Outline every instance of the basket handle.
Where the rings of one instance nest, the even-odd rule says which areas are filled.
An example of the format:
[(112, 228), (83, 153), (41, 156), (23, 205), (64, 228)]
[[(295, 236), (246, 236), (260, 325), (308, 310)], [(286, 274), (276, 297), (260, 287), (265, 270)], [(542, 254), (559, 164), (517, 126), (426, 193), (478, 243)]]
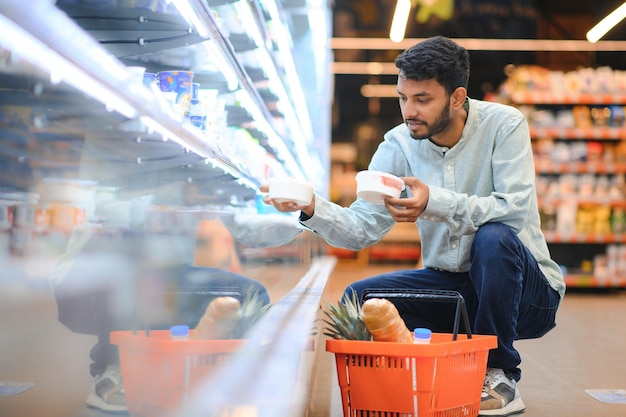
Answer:
[(372, 298), (401, 298), (405, 299), (410, 298), (434, 302), (451, 302), (456, 303), (455, 315), (453, 329), (453, 340), (457, 340), (459, 329), (459, 323), (462, 318), (468, 339), (472, 339), (472, 335), (465, 301), (463, 297), (459, 292), (450, 290), (413, 289), (404, 290), (382, 289), (372, 289), (363, 291), (362, 301)]

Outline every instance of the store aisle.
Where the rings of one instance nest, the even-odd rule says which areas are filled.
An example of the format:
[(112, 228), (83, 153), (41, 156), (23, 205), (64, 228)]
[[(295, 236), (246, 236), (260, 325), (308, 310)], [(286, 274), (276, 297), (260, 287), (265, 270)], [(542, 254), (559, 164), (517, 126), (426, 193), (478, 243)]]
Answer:
[[(626, 333), (623, 326), (623, 319), (626, 315), (626, 291), (588, 292), (571, 289), (566, 295), (557, 318), (557, 327), (541, 339), (520, 341), (516, 345), (522, 355), (522, 370), (523, 378), (519, 386), (526, 405), (525, 417), (613, 417), (626, 416), (626, 404), (603, 403), (585, 392), (592, 389), (625, 390), (622, 399), (626, 403), (626, 362), (623, 357), (626, 352)], [(324, 351), (324, 343), (320, 341), (317, 359), (316, 373), (307, 417), (342, 417), (341, 400), (337, 383), (333, 354)], [(323, 297), (327, 302), (336, 302), (345, 286), (354, 280), (391, 270), (405, 267), (401, 265), (373, 265), (363, 268), (341, 261), (331, 276)]]

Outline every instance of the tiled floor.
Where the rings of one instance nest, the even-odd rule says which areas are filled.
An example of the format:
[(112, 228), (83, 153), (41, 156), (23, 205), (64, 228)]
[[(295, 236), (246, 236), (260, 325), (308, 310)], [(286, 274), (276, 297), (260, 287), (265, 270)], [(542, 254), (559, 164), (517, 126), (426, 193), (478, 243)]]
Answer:
[[(523, 379), (520, 386), (527, 409), (524, 417), (626, 417), (626, 404), (611, 404), (600, 402), (586, 393), (587, 389), (626, 389), (626, 331), (624, 326), (626, 315), (626, 292), (621, 291), (588, 293), (572, 290), (567, 295), (558, 314), (558, 326), (542, 339), (521, 342), (517, 345), (523, 356)], [(88, 372), (88, 352), (94, 337), (72, 333), (56, 321), (56, 305), (47, 288), (4, 285), (0, 295), (0, 381), (35, 382), (34, 386), (18, 395), (0, 397), (0, 417), (104, 417), (104, 414), (86, 408), (84, 403), (91, 381)], [(322, 340), (316, 355), (308, 417), (342, 417), (342, 413), (333, 354), (324, 351), (324, 345)], [(396, 265), (357, 267), (340, 262), (334, 270), (323, 295), (325, 301), (336, 302), (343, 289), (350, 281), (400, 267)]]
[[(523, 378), (519, 386), (526, 405), (525, 417), (626, 417), (626, 329), (624, 325), (626, 318), (626, 291), (609, 291), (584, 292), (577, 290), (570, 290), (564, 299), (557, 318), (557, 327), (541, 339), (521, 341), (516, 344), (522, 355), (522, 366)], [(323, 351), (322, 344), (317, 359), (317, 370), (308, 417), (342, 417), (341, 401), (336, 378), (333, 354)], [(370, 266), (366, 268), (356, 267), (340, 262), (331, 276), (324, 297), (328, 301), (336, 301), (344, 287), (353, 280), (373, 275), (389, 269), (398, 269), (399, 265)], [(625, 390), (622, 399), (624, 404), (602, 403), (585, 392), (590, 389), (602, 389)]]

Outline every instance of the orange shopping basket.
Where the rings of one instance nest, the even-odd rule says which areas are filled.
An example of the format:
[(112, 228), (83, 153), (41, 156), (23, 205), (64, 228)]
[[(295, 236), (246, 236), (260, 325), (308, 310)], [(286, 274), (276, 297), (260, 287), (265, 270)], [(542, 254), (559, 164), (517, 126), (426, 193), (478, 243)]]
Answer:
[[(464, 301), (459, 292), (420, 290), (400, 293), (387, 291), (368, 292), (364, 298), (385, 297), (415, 298), (430, 301), (456, 301), (457, 307), (453, 333), (434, 333), (430, 344), (417, 344), (327, 339), (326, 350), (335, 353), (338, 380), (341, 393), (344, 417), (476, 417), (479, 411), (481, 392), (486, 370), (488, 351), (498, 346), (496, 336), (471, 334)], [(467, 335), (458, 335), (459, 318), (463, 318)]]
[(118, 346), (122, 373), (125, 389), (126, 401), (129, 414), (134, 417), (145, 417), (174, 416), (187, 406), (187, 401), (191, 399), (192, 392), (214, 371), (230, 364), (230, 355), (243, 344), (245, 340), (172, 340), (169, 330), (152, 330), (148, 331), (111, 331), (111, 343)]

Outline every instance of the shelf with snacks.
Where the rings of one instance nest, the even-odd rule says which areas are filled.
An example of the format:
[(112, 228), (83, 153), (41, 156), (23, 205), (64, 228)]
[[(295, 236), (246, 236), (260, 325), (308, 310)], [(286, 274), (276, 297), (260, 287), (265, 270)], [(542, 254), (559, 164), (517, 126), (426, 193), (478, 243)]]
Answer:
[(612, 277), (611, 279), (599, 278), (591, 274), (566, 274), (564, 277), (567, 287), (586, 288), (622, 288), (626, 287), (626, 276), (616, 277)]
[(616, 243), (621, 244), (626, 244), (626, 235), (613, 233), (574, 232), (570, 233), (566, 232), (546, 231), (544, 230), (544, 234), (548, 243), (569, 243), (574, 244), (578, 243), (595, 244), (612, 244)]
[(607, 92), (581, 92), (553, 91), (547, 90), (545, 91), (513, 91), (508, 98), (514, 103), (521, 104), (544, 105), (599, 105), (626, 104), (626, 92), (613, 93)]
[(530, 126), (530, 133), (532, 138), (540, 138), (545, 137), (563, 139), (578, 139), (619, 141), (626, 139), (626, 129), (620, 126), (618, 127), (562, 127), (554, 126), (540, 127)]
[(564, 270), (567, 285), (578, 287), (626, 286), (625, 261), (615, 254), (626, 250), (625, 233), (626, 225), (624, 202), (626, 198), (626, 125), (625, 120), (626, 90), (626, 72), (605, 67), (597, 68), (582, 68), (571, 71), (555, 71), (535, 66), (523, 66), (515, 69), (502, 86), (500, 100), (519, 108), (528, 120), (537, 176), (537, 193), (544, 234), (554, 258)]

